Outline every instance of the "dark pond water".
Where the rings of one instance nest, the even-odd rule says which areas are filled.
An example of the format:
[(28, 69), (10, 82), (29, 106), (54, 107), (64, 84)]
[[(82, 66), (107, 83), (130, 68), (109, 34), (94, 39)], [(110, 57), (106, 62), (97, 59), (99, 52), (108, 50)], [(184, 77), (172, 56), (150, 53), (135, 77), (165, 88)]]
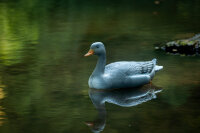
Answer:
[[(0, 0), (0, 133), (38, 133), (90, 133), (91, 129), (87, 125), (93, 128), (94, 132), (102, 131), (104, 133), (130, 133), (134, 132), (139, 133), (175, 133), (198, 132), (200, 128), (200, 56), (176, 56), (153, 50), (156, 43), (191, 37), (195, 34), (200, 32), (200, 0), (163, 0), (159, 2), (141, 0), (125, 1), (119, 0), (107, 2), (88, 0), (90, 1), (56, 0), (9, 0)], [(115, 61), (126, 60), (133, 60), (138, 61), (145, 60), (158, 59), (158, 64), (164, 66), (163, 70), (157, 73), (153, 81), (153, 86), (148, 86), (140, 88), (136, 91), (130, 90), (109, 92), (90, 90), (87, 83), (89, 77), (95, 66), (97, 58), (95, 56), (84, 58), (83, 55), (88, 51), (90, 44), (97, 41), (103, 41), (106, 47), (108, 63)]]

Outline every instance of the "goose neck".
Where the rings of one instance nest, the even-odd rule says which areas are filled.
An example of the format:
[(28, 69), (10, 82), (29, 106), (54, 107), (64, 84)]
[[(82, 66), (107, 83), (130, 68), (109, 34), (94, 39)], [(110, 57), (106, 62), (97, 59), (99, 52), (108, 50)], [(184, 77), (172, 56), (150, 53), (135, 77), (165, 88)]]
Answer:
[(104, 53), (103, 55), (99, 55), (99, 56), (95, 69), (93, 73), (95, 75), (103, 74), (104, 72), (105, 67), (106, 63), (106, 56)]

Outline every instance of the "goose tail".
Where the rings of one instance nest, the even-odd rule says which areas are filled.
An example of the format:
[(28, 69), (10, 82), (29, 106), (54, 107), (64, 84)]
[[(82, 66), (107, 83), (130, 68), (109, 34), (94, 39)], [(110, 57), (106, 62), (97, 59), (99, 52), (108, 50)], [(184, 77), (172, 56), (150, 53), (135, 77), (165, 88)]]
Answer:
[(159, 70), (163, 69), (163, 66), (156, 65), (157, 61), (158, 60), (154, 58), (152, 61), (154, 63), (155, 67), (155, 72), (159, 71)]
[(163, 66), (160, 66), (156, 65), (155, 68), (155, 72), (159, 71), (159, 70), (163, 69)]

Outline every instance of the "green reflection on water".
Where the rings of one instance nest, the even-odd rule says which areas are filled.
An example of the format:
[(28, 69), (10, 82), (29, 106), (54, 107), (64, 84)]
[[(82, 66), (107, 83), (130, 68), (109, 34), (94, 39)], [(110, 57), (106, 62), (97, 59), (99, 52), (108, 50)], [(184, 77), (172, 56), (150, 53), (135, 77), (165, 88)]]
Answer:
[[(153, 50), (154, 43), (184, 38), (199, 32), (200, 27), (199, 22), (200, 18), (199, 13), (200, 4), (198, 0), (186, 1), (174, 1), (170, 0), (162, 2), (156, 6), (153, 1), (114, 1), (109, 2), (77, 1), (63, 1), (48, 0), (43, 1), (35, 0), (29, 1), (20, 0), (11, 2), (5, 1), (0, 3), (0, 74), (2, 87), (2, 92), (6, 94), (5, 97), (0, 98), (0, 111), (3, 112), (3, 123), (0, 128), (0, 132), (6, 133), (25, 132), (89, 132), (89, 129), (82, 123), (86, 120), (91, 119), (95, 116), (96, 112), (88, 96), (87, 80), (95, 65), (96, 61), (96, 57), (86, 58), (82, 58), (92, 42), (101, 41), (105, 43), (107, 49), (108, 63), (120, 60), (149, 60), (156, 57), (159, 64), (164, 66), (164, 70), (158, 73), (153, 81), (157, 85), (165, 89), (156, 100), (140, 106), (125, 109), (108, 104), (107, 110), (109, 111), (107, 121), (107, 125), (104, 132), (162, 132), (164, 128), (168, 132), (196, 131), (199, 126), (199, 95), (197, 94), (200, 81), (200, 73), (199, 68), (200, 62), (199, 57), (183, 57), (167, 55)], [(178, 123), (176, 126), (170, 123)]]
[(22, 59), (22, 54), (24, 47), (26, 47), (27, 40), (30, 43), (35, 44), (38, 39), (38, 27), (37, 23), (34, 22), (34, 20), (30, 22), (28, 17), (28, 13), (24, 11), (22, 7), (19, 7), (13, 8), (8, 5), (4, 3), (1, 3), (0, 6), (0, 27), (2, 31), (1, 30), (0, 39), (1, 37), (0, 42), (1, 43), (0, 48), (1, 57), (5, 65), (11, 65), (17, 63), (19, 63)]

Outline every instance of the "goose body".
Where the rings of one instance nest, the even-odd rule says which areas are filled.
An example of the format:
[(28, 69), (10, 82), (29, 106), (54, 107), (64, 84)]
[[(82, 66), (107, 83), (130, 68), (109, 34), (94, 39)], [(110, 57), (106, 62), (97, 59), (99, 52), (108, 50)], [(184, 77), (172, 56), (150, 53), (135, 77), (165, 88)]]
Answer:
[(106, 65), (106, 53), (104, 45), (100, 42), (97, 42), (92, 44), (89, 51), (85, 56), (89, 56), (93, 54), (97, 55), (98, 56), (98, 60), (95, 68), (92, 74), (89, 79), (88, 83), (90, 88), (101, 89), (125, 88), (137, 87), (148, 83), (152, 80), (156, 72), (162, 69), (164, 67), (160, 66), (156, 66), (156, 58), (151, 61), (138, 62), (132, 61), (124, 61), (116, 62)]

